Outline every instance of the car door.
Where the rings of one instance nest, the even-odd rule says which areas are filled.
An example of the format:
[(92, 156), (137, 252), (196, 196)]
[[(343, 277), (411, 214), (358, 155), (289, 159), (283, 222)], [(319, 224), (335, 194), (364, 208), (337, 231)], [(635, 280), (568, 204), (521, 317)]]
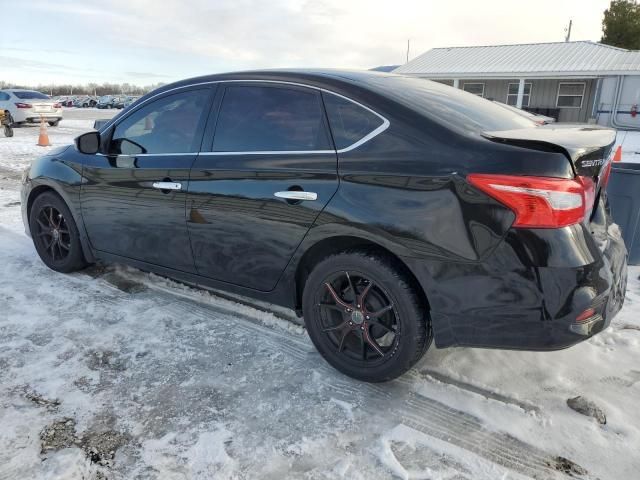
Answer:
[(190, 169), (197, 155), (209, 110), (213, 87), (206, 86), (170, 92), (143, 104), (121, 119), (103, 135), (103, 154), (88, 156), (83, 169), (84, 183), (81, 189), (81, 203), (83, 218), (90, 242), (96, 250), (187, 272), (195, 272), (185, 217), (185, 205)]
[(10, 106), (9, 104), (10, 96), (7, 92), (0, 91), (0, 110), (5, 111), (10, 111)]
[(209, 145), (211, 152), (201, 152), (192, 169), (187, 205), (188, 226), (198, 274), (214, 279), (263, 291), (273, 289), (300, 242), (338, 187), (337, 158), (330, 135), (320, 92), (316, 89), (272, 82), (228, 82), (220, 86), (214, 107), (218, 113), (214, 132), (212, 127), (205, 135), (203, 146)]

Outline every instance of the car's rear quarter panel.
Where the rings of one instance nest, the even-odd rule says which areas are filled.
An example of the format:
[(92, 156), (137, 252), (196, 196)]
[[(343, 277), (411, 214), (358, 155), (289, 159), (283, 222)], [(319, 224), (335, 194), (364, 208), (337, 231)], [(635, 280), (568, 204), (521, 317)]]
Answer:
[[(465, 179), (468, 173), (497, 173), (572, 178), (575, 172), (564, 154), (497, 143), (478, 137), (458, 135), (402, 110), (398, 117), (383, 111), (391, 119), (389, 129), (357, 149), (339, 154), (340, 189), (318, 219), (308, 237), (313, 238), (314, 230), (321, 227), (335, 233), (351, 231), (383, 246), (399, 257), (415, 276), (425, 292), (430, 307), (437, 346), (467, 345), (533, 349), (550, 349), (574, 344), (581, 339), (567, 330), (568, 315), (575, 315), (576, 309), (587, 306), (594, 296), (607, 294), (611, 279), (603, 269), (601, 280), (592, 278), (601, 270), (601, 252), (583, 225), (551, 230), (516, 230), (510, 228), (515, 217), (512, 211), (470, 186)], [(595, 285), (597, 291), (584, 295), (584, 288)], [(573, 275), (570, 282), (561, 282), (564, 275)]]

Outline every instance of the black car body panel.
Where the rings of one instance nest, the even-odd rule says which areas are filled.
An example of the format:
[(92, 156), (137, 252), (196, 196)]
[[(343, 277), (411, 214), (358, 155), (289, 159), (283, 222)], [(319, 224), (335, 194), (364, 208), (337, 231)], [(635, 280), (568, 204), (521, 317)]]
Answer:
[[(572, 179), (578, 173), (599, 177), (610, 149), (610, 132), (542, 131), (476, 129), (475, 124), (459, 128), (448, 124), (447, 86), (433, 86), (433, 98), (427, 93), (416, 101), (435, 106), (428, 113), (412, 107), (412, 101), (402, 89), (384, 89), (392, 75), (333, 71), (264, 71), (200, 77), (164, 86), (138, 100), (101, 128), (103, 154), (85, 155), (72, 148), (41, 158), (32, 165), (23, 193), (24, 216), (36, 188), (53, 188), (68, 202), (81, 231), (86, 255), (109, 261), (120, 261), (181, 280), (260, 299), (298, 310), (308, 260), (323, 252), (346, 246), (372, 246), (395, 256), (399, 265), (411, 273), (422, 289), (428, 302), (437, 346), (465, 345), (540, 350), (563, 348), (585, 339), (605, 327), (622, 305), (626, 280), (626, 251), (618, 230), (610, 224), (605, 192), (599, 190), (591, 217), (582, 223), (554, 229), (513, 228), (514, 211), (470, 185), (466, 178), (471, 173), (521, 175)], [(231, 83), (279, 84), (343, 96), (379, 114), (387, 122), (381, 132), (354, 148), (336, 148), (310, 153), (211, 152), (223, 90)], [(188, 88), (212, 88), (210, 112), (200, 132), (200, 152), (134, 158), (109, 155), (107, 144), (116, 124), (158, 97)], [(317, 200), (299, 203), (273, 197), (274, 192), (293, 190), (317, 192)], [(181, 183), (181, 192), (150, 190), (150, 184), (163, 179)], [(592, 306), (598, 314), (588, 326), (575, 327), (576, 316)], [(603, 160), (582, 166), (581, 160)]]

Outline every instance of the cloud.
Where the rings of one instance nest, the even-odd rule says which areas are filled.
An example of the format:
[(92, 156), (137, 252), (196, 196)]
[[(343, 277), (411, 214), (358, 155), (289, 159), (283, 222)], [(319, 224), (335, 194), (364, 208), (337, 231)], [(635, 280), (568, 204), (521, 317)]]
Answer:
[[(10, 46), (16, 49), (33, 47), (32, 54), (25, 57), (52, 63), (74, 65), (85, 71), (104, 72), (104, 81), (133, 81), (148, 82), (158, 78), (175, 79), (201, 74), (244, 69), (288, 67), (370, 68), (379, 65), (403, 63), (406, 52), (407, 39), (411, 38), (411, 57), (431, 48), (444, 46), (560, 41), (569, 18), (574, 20), (574, 39), (599, 39), (602, 12), (609, 0), (538, 0), (535, 8), (523, 0), (460, 0), (453, 2), (426, 0), (114, 0), (107, 2), (100, 0), (32, 0), (14, 5), (10, 10), (16, 19), (29, 18), (31, 45), (24, 47), (25, 40)], [(3, 35), (5, 45), (24, 34), (23, 22), (7, 21)], [(43, 45), (56, 60), (47, 58), (39, 46)], [(75, 70), (66, 68), (72, 76)]]
[(170, 78), (170, 76), (168, 75), (149, 72), (136, 72), (129, 71), (125, 72), (125, 74), (133, 78), (146, 78), (144, 79), (153, 78)]

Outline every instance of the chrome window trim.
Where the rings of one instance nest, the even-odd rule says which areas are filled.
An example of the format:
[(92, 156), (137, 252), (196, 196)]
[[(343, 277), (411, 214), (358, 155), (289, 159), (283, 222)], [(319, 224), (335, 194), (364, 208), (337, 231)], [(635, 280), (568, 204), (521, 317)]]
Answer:
[(334, 150), (317, 150), (287, 151), (274, 151), (268, 150), (270, 151), (204, 151), (199, 153), (199, 155), (204, 156), (214, 156), (237, 155), (284, 155), (288, 154), (292, 155), (311, 154), (334, 154), (337, 152)]
[(177, 153), (152, 153), (130, 154), (126, 154), (118, 153), (120, 154), (113, 153), (115, 154), (110, 154), (96, 153), (96, 155), (105, 157), (109, 156), (111, 157), (115, 156), (124, 157), (137, 157), (160, 156), (193, 156), (198, 155), (198, 152), (179, 152)]
[[(245, 155), (256, 154), (260, 155), (307, 154), (345, 153), (355, 149), (372, 139), (383, 132), (391, 125), (387, 118), (370, 108), (350, 98), (335, 92), (319, 87), (296, 82), (273, 80), (241, 79), (231, 79), (198, 83), (177, 87), (155, 94), (136, 106), (136, 109), (120, 119), (116, 118), (105, 124), (99, 132), (105, 131), (118, 121), (124, 120), (132, 113), (143, 105), (159, 96), (164, 95), (170, 92), (199, 86), (223, 83), (267, 83), (296, 86), (313, 89), (318, 91), (337, 96), (357, 105), (379, 117), (383, 122), (380, 126), (370, 132), (359, 140), (348, 146), (341, 149), (333, 150), (293, 151), (233, 151), (229, 152), (213, 151), (204, 151), (197, 153), (201, 155)], [(166, 154), (141, 154), (136, 156), (151, 155), (191, 155), (191, 153), (177, 154)]]

